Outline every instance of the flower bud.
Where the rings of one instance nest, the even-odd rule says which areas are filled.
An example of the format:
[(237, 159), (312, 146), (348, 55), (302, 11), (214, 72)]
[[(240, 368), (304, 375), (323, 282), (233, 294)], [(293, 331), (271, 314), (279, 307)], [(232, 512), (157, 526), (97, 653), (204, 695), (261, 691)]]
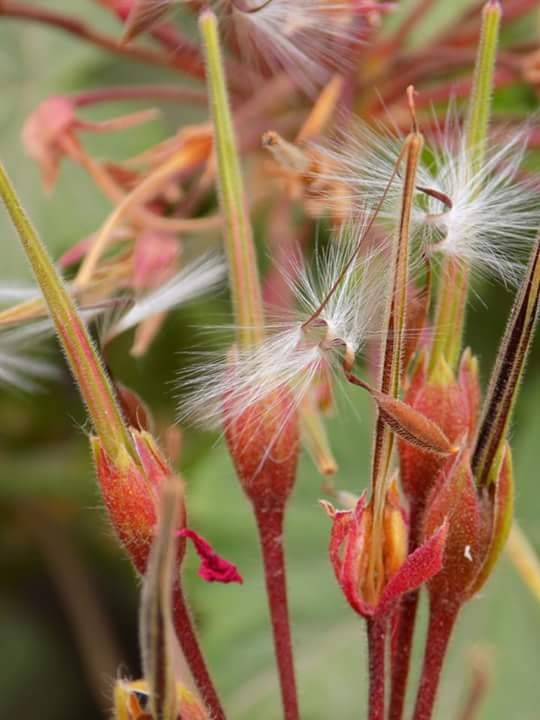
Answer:
[[(99, 437), (91, 437), (91, 443), (98, 480), (103, 499), (114, 529), (129, 555), (137, 571), (143, 575), (145, 571), (157, 521), (157, 508), (158, 494), (162, 484), (172, 473), (153, 438), (149, 433), (132, 429), (131, 433), (137, 453), (139, 463), (132, 459), (126, 468), (120, 468), (109, 458)], [(179, 521), (179, 529), (184, 528), (186, 521), (184, 508)], [(179, 556), (183, 556), (185, 543), (179, 543)]]
[(451, 467), (447, 469), (428, 500), (424, 520), (424, 537), (429, 537), (445, 520), (448, 525), (448, 534), (444, 553), (442, 570), (429, 582), (429, 590), (432, 601), (458, 606), (465, 600), (468, 592), (475, 580), (485, 557), (487, 541), (481, 504), (470, 465), (470, 452), (463, 450)]
[[(421, 358), (405, 398), (408, 404), (434, 422), (443, 432), (451, 443), (465, 443), (473, 429), (477, 413), (479, 397), (479, 387), (476, 363), (467, 350), (463, 355), (457, 381), (445, 360), (441, 357), (433, 371), (428, 375), (425, 357)], [(413, 513), (417, 509), (421, 512), (427, 497), (442, 469), (452, 465), (455, 459), (423, 451), (420, 447), (399, 440), (400, 474), (403, 489), (410, 502)]]
[(299, 435), (298, 422), (293, 400), (289, 392), (283, 388), (273, 392), (239, 412), (225, 396), (224, 403), (224, 426), (227, 443), (241, 484), (247, 496), (258, 509), (277, 509), (283, 507), (293, 487), (295, 481), (299, 449)]

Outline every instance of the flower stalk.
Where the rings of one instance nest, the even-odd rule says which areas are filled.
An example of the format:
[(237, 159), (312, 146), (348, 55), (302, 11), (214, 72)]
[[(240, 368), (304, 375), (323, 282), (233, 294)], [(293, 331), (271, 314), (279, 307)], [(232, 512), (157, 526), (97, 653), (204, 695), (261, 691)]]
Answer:
[(115, 393), (86, 328), (78, 313), (75, 303), (65, 287), (59, 274), (39, 237), (25, 213), (4, 168), (0, 164), (0, 193), (17, 232), (36, 279), (39, 284), (74, 376), (78, 384), (96, 432), (109, 457), (119, 469), (126, 470), (132, 463), (139, 464), (132, 440), (117, 403)]
[[(480, 172), (484, 166), (494, 83), (495, 66), (502, 10), (498, 0), (488, 0), (483, 9), (482, 16), (482, 27), (474, 74), (472, 93), (466, 124), (466, 142), (470, 175)], [(470, 268), (461, 260), (450, 257), (445, 260), (442, 267), (434, 328), (434, 339), (431, 356), (430, 368), (433, 369), (441, 356), (447, 360), (451, 368), (456, 368), (461, 351), (470, 274)]]
[[(285, 720), (298, 720), (299, 714), (288, 607), (283, 544), (283, 524), (286, 505), (295, 479), (298, 450), (298, 420), (287, 391), (284, 387), (262, 399), (252, 407), (233, 408), (230, 417), (227, 408), (236, 402), (224, 392), (225, 434), (240, 482), (251, 503), (256, 519), (263, 561), (276, 658)], [(225, 78), (216, 16), (208, 9), (200, 15), (199, 24), (206, 63), (209, 100), (214, 129), (214, 149), (217, 160), (219, 200), (224, 223), (224, 241), (229, 267), (229, 276), (238, 347), (240, 351), (258, 346), (264, 340), (264, 311), (252, 232)], [(231, 358), (230, 373), (235, 374), (235, 362)]]
[(254, 244), (239, 159), (223, 66), (223, 61), (218, 32), (217, 19), (214, 13), (208, 10), (201, 14), (199, 24), (206, 62), (209, 100), (214, 127), (214, 147), (217, 160), (219, 197), (224, 223), (224, 242), (229, 265), (230, 283), (234, 316), (238, 326), (238, 342), (241, 347), (248, 347), (260, 341), (263, 335), (263, 315), (262, 298), (256, 261)]

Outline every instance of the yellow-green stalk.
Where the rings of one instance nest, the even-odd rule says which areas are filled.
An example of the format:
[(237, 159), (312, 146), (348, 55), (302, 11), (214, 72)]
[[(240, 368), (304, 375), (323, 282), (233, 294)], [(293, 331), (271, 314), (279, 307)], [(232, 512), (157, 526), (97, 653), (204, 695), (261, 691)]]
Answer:
[(0, 163), (0, 193), (20, 239), (21, 243), (43, 295), (73, 374), (78, 384), (96, 432), (108, 456), (119, 470), (126, 469), (138, 461), (132, 440), (118, 406), (113, 388), (72, 298), (64, 286), (63, 282), (46, 249), (25, 213), (3, 166)]
[(248, 211), (225, 78), (216, 17), (211, 11), (205, 11), (200, 15), (199, 24), (206, 63), (209, 101), (214, 125), (214, 143), (217, 162), (219, 198), (224, 224), (224, 241), (229, 267), (230, 286), (235, 320), (238, 326), (237, 339), (240, 347), (248, 347), (260, 341), (263, 335), (263, 307), (251, 225)]
[[(471, 177), (481, 171), (485, 161), (486, 148), (490, 118), (495, 66), (502, 10), (498, 0), (488, 0), (483, 9), (481, 37), (476, 60), (472, 93), (469, 106), (465, 130), (465, 139), (469, 163), (469, 172)], [(443, 356), (454, 370), (457, 366), (461, 349), (469, 284), (470, 268), (460, 260), (450, 257), (442, 265), (438, 303), (434, 327), (434, 340), (430, 365), (431, 372), (435, 368), (439, 357)]]

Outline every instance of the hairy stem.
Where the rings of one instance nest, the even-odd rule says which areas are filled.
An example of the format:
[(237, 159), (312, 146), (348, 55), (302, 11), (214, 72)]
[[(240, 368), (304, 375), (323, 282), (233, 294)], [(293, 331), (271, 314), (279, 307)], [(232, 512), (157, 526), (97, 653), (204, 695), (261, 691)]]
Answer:
[(491, 377), (475, 444), (472, 465), (478, 485), (488, 484), (492, 466), (505, 440), (533, 336), (540, 302), (540, 242), (538, 238), (522, 286), (515, 300), (507, 327), (498, 354), (496, 364)]
[(387, 619), (367, 619), (368, 656), (369, 682), (368, 720), (384, 720), (385, 708), (385, 653)]
[(388, 720), (402, 720), (409, 675), (411, 653), (412, 649), (419, 597), (419, 591), (416, 590), (406, 594), (402, 599), (398, 611), (398, 621), (394, 643), (394, 650), (392, 659), (391, 678), (391, 690)]
[(275, 653), (279, 676), (284, 716), (285, 720), (298, 720), (299, 716), (290, 626), (288, 609), (283, 539), (284, 508), (272, 509), (254, 507), (263, 559), (267, 594), (272, 626)]
[(110, 459), (120, 468), (127, 468), (133, 461), (138, 462), (132, 440), (117, 403), (115, 393), (83, 321), (79, 315), (74, 301), (64, 286), (63, 282), (44, 245), (26, 215), (4, 169), (0, 163), (0, 193), (13, 223), (18, 233), (23, 249), (42, 292), (58, 335), (96, 431)]
[(435, 703), (441, 672), (449, 641), (459, 610), (459, 606), (431, 603), (429, 623), (421, 678), (416, 700), (415, 708), (412, 720), (431, 720)]
[(180, 582), (176, 582), (173, 594), (173, 621), (176, 633), (186, 660), (198, 689), (206, 706), (209, 710), (212, 720), (226, 720), (226, 715), (209, 672), (204, 656), (201, 649), (191, 615), (186, 603), (182, 587)]
[[(415, 590), (403, 596), (397, 611), (398, 615), (397, 624), (392, 644), (391, 690), (388, 720), (401, 720), (403, 714), (410, 668), (410, 663), (419, 598), (419, 591)], [(418, 548), (421, 532), (421, 526), (424, 510), (424, 503), (412, 501), (410, 508), (408, 553), (410, 554)]]
[(224, 241), (229, 267), (230, 284), (234, 315), (238, 328), (238, 342), (245, 347), (261, 341), (263, 333), (263, 307), (251, 225), (247, 205), (232, 117), (225, 78), (216, 17), (212, 12), (206, 11), (201, 14), (199, 22), (207, 67), (208, 91), (214, 128), (214, 139), (218, 170), (220, 204), (225, 224)]

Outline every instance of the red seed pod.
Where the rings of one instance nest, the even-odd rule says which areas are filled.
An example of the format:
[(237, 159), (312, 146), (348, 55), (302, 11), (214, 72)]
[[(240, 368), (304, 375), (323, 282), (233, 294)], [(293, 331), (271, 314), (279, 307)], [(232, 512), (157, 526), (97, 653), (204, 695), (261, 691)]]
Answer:
[[(132, 429), (132, 435), (139, 459), (138, 464), (134, 461), (124, 470), (117, 467), (107, 455), (99, 438), (92, 436), (91, 441), (98, 480), (104, 503), (116, 533), (138, 572), (144, 574), (157, 522), (157, 511), (158, 495), (162, 482), (173, 474), (156, 443), (149, 433)], [(179, 521), (179, 530), (186, 525), (185, 509)], [(185, 542), (179, 542), (179, 561), (185, 550)]]
[(444, 472), (428, 500), (425, 513), (423, 531), (424, 537), (428, 538), (446, 520), (448, 527), (448, 532), (444, 554), (442, 569), (428, 584), (431, 601), (448, 605), (459, 606), (465, 599), (480, 570), (484, 560), (488, 542), (481, 504), (470, 465), (470, 452), (464, 449), (454, 461), (453, 465)]
[(226, 440), (241, 484), (246, 494), (257, 509), (267, 510), (283, 508), (295, 482), (299, 450), (299, 432), (297, 416), (293, 400), (288, 390), (283, 388), (273, 392), (239, 412), (231, 404), (230, 400), (224, 399), (224, 427)]
[[(451, 443), (466, 445), (467, 440), (473, 429), (478, 411), (479, 389), (476, 364), (467, 350), (463, 355), (457, 381), (444, 360), (440, 360), (436, 368), (428, 375), (426, 357), (420, 360), (405, 398), (406, 402), (438, 425)], [(423, 451), (418, 447), (399, 440), (400, 474), (403, 489), (411, 504), (412, 515), (417, 511), (422, 512), (427, 497), (434, 485), (439, 474), (443, 468), (452, 466), (455, 459)]]

